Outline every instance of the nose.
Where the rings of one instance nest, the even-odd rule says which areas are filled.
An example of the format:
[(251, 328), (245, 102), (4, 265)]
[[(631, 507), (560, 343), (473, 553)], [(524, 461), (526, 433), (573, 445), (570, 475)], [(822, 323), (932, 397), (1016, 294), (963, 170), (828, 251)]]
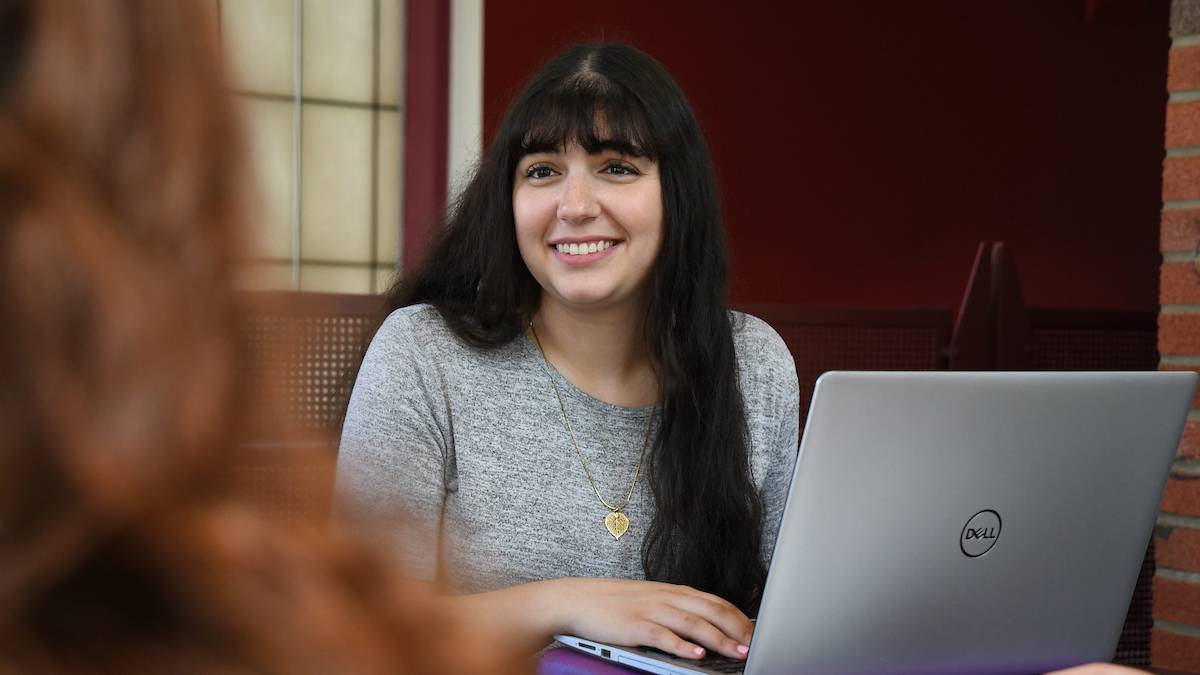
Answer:
[(557, 211), (557, 217), (562, 220), (577, 225), (583, 224), (600, 216), (600, 206), (588, 177), (576, 174), (568, 175), (563, 183), (563, 192), (560, 199)]

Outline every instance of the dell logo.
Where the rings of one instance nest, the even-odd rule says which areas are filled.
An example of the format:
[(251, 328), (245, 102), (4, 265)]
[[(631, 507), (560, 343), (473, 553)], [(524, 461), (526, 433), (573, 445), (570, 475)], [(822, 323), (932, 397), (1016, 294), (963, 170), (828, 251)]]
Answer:
[(996, 539), (996, 528), (984, 528), (976, 529), (967, 527), (965, 534), (965, 540), (978, 539)]
[(983, 510), (976, 514), (966, 523), (960, 536), (960, 546), (963, 553), (969, 557), (978, 557), (990, 550), (1000, 535), (1001, 527), (1000, 518), (997, 512), (992, 510)]

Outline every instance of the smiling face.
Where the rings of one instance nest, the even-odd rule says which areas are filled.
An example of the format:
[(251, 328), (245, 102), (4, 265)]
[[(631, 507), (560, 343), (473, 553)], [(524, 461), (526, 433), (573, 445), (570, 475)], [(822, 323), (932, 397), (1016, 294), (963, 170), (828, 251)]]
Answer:
[(555, 302), (571, 309), (594, 310), (637, 307), (644, 301), (643, 290), (661, 246), (663, 234), (662, 194), (658, 162), (607, 147), (591, 155), (576, 142), (563, 149), (527, 154), (519, 160), (514, 181), (513, 204), (518, 246), (525, 264), (543, 289), (543, 302)]

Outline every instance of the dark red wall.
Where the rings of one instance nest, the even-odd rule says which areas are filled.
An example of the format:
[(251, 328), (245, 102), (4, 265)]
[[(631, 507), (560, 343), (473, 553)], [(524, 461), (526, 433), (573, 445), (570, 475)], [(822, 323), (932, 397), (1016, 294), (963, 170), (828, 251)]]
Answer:
[(1151, 309), (1157, 306), (1158, 234), (1168, 38), (1168, 1), (1096, 0), (1091, 20), (1082, 1), (936, 2), (562, 2), (487, 0), (485, 24), (485, 127), (490, 135), (512, 95), (545, 59), (570, 42), (622, 38), (663, 62), (690, 97), (711, 146), (722, 188), (735, 277), (733, 293), (737, 300), (843, 304), (957, 306), (978, 241), (1002, 239), (1013, 244), (1029, 305), (1053, 307)]

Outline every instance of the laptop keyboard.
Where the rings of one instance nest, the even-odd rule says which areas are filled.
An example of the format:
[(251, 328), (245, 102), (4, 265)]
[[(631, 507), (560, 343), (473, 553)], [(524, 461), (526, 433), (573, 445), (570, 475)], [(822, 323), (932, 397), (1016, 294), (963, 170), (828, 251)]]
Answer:
[(698, 665), (708, 670), (724, 674), (736, 674), (741, 673), (745, 670), (746, 661), (741, 659), (735, 659), (721, 655), (711, 656), (706, 655), (703, 659), (700, 660)]
[(698, 660), (686, 659), (649, 647), (642, 647), (638, 650), (672, 661), (703, 669), (724, 675), (734, 675), (742, 673), (745, 669), (746, 661), (741, 659), (735, 659), (711, 652), (706, 653), (704, 657)]

